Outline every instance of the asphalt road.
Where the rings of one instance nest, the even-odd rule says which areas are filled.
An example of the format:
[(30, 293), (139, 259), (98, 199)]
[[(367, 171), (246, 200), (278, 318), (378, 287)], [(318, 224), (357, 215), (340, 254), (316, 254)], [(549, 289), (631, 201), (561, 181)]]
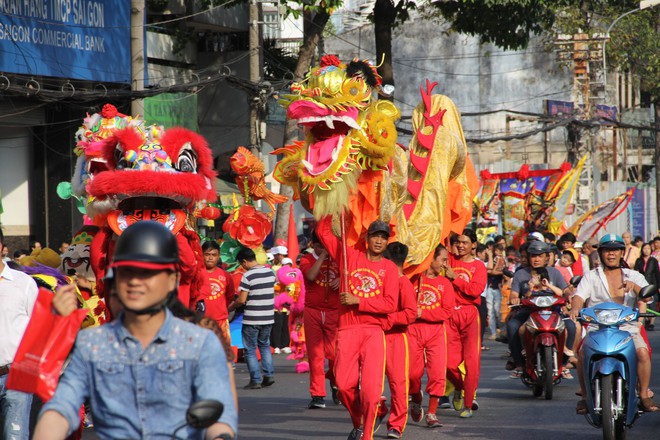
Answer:
[[(454, 409), (438, 409), (438, 416), (444, 426), (435, 430), (409, 421), (402, 438), (418, 440), (460, 438), (475, 440), (494, 440), (498, 439), (515, 440), (558, 440), (569, 437), (586, 440), (602, 438), (601, 432), (588, 424), (584, 417), (575, 415), (575, 407), (578, 397), (574, 394), (578, 388), (577, 379), (564, 381), (555, 388), (554, 397), (551, 401), (533, 397), (531, 391), (517, 379), (510, 379), (501, 357), (505, 354), (506, 346), (497, 342), (485, 341), (490, 350), (483, 352), (481, 379), (477, 397), (480, 407), (472, 419), (460, 419)], [(330, 399), (326, 399), (327, 409), (309, 410), (308, 376), (294, 373), (293, 361), (286, 361), (286, 355), (274, 355), (276, 368), (276, 382), (272, 387), (258, 390), (242, 390), (249, 378), (245, 364), (238, 364), (235, 369), (239, 398), (239, 432), (241, 440), (272, 439), (302, 440), (315, 439), (330, 440), (345, 439), (352, 428), (347, 411), (341, 406), (335, 406)], [(660, 439), (660, 413), (642, 415), (628, 434), (628, 439)], [(654, 358), (653, 367), (652, 389), (660, 392), (660, 331), (650, 333), (651, 344), (657, 354)], [(386, 430), (384, 424), (374, 438), (385, 438)]]

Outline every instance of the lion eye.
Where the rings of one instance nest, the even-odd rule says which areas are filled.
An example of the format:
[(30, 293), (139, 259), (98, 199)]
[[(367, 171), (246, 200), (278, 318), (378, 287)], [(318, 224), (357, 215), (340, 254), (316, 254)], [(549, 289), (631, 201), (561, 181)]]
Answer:
[(196, 173), (197, 169), (197, 156), (194, 150), (189, 146), (191, 145), (187, 144), (181, 149), (177, 163), (176, 168), (181, 172), (192, 173)]

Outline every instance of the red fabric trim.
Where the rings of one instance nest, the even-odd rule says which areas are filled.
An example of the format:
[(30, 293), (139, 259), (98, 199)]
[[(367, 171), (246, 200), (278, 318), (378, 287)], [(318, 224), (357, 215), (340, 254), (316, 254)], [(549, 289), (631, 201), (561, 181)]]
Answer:
[(176, 271), (176, 265), (172, 263), (152, 263), (140, 261), (120, 261), (118, 262), (113, 262), (111, 266), (112, 268), (121, 267), (132, 267), (149, 270), (167, 270)]

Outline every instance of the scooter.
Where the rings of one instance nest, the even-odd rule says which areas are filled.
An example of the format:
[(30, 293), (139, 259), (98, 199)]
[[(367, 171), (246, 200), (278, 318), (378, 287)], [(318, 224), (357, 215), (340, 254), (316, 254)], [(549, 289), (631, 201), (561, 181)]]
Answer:
[(526, 355), (525, 369), (521, 377), (522, 383), (531, 388), (534, 396), (539, 397), (543, 393), (546, 400), (551, 400), (553, 396), (553, 386), (561, 382), (563, 365), (562, 360), (566, 337), (564, 321), (558, 310), (565, 302), (564, 298), (556, 296), (552, 291), (545, 290), (533, 293), (531, 297), (522, 299), (521, 306), (531, 309), (531, 313), (525, 324), (526, 330), (522, 340)]
[[(634, 323), (641, 317), (646, 317), (651, 315), (623, 305), (611, 302), (606, 302), (580, 311), (580, 320), (584, 326), (598, 326), (595, 330), (587, 331), (582, 343), (583, 362), (582, 366), (586, 385), (586, 400), (588, 412), (585, 416), (588, 422), (596, 428), (602, 428), (604, 440), (625, 440), (626, 430), (630, 428), (641, 413), (638, 409), (637, 380), (637, 360), (636, 351), (630, 333), (619, 329), (619, 325)], [(656, 286), (650, 285), (641, 289), (639, 296), (646, 299), (658, 291)]]
[(190, 426), (197, 429), (204, 429), (209, 427), (219, 420), (224, 410), (224, 405), (220, 402), (216, 400), (202, 400), (192, 404), (188, 409), (186, 413), (186, 422), (179, 426), (172, 435), (172, 440), (177, 440), (177, 432), (187, 426)]

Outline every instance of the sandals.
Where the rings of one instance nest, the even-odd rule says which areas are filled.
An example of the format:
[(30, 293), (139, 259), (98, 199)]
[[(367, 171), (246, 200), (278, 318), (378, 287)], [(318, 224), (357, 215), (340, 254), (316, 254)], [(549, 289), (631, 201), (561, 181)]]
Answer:
[(660, 411), (660, 406), (656, 403), (654, 402), (652, 398), (648, 397), (644, 398), (640, 398), (640, 401), (639, 406), (642, 411), (647, 412), (656, 412)]
[(522, 370), (515, 369), (517, 370), (513, 370), (511, 375), (509, 377), (512, 379), (518, 379), (522, 377)]
[(581, 415), (585, 415), (589, 412), (588, 411), (586, 400), (579, 400), (576, 406), (576, 414)]
[(570, 369), (563, 369), (562, 372), (562, 377), (563, 379), (567, 379), (569, 380), (574, 379), (574, 376), (571, 374)]

